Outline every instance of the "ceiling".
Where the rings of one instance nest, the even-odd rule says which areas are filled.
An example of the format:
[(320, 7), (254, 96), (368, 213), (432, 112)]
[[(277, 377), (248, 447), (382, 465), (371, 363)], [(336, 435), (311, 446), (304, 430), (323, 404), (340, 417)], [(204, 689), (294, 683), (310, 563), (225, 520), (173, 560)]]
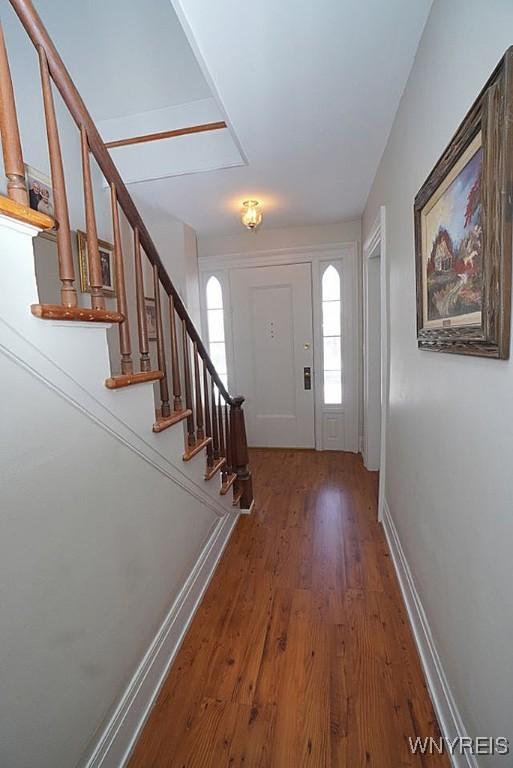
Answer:
[[(71, 25), (67, 0), (39, 0), (38, 7), (94, 118), (110, 126), (137, 123), (152, 124), (152, 115), (166, 115), (162, 110), (179, 104), (178, 114), (190, 113), (191, 103), (202, 100), (229, 124), (224, 137), (211, 137), (209, 145), (200, 147), (206, 158), (196, 165), (185, 158), (195, 155), (194, 137), (164, 140), (152, 148), (152, 168), (166, 169), (144, 181), (149, 145), (137, 155), (134, 149), (117, 149), (115, 158), (123, 174), (124, 150), (131, 172), (124, 175), (135, 200), (186, 221), (202, 236), (240, 232), (239, 204), (248, 197), (260, 199), (264, 206), (264, 226), (271, 228), (331, 223), (361, 215), (408, 76), (432, 0), (319, 0), (259, 0), (258, 4), (237, 3), (232, 0), (131, 0), (85, 0), (78, 6)], [(163, 163), (154, 153), (163, 152)]]
[(35, 0), (35, 4), (63, 60), (70, 72), (95, 122), (185, 103), (209, 97), (211, 93), (169, 0), (81, 0), (72, 4), (67, 0)]

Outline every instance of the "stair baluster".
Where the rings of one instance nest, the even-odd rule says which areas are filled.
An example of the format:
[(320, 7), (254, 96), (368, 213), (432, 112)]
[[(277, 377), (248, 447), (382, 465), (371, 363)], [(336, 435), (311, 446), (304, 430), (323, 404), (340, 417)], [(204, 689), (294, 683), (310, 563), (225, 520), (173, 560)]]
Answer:
[(161, 308), (160, 283), (158, 269), (157, 265), (153, 265), (153, 271), (154, 293), (156, 321), (157, 350), (158, 368), (164, 375), (159, 381), (161, 404), (161, 416), (165, 418), (170, 416), (171, 412), (167, 379), (164, 332), (163, 327)]
[(218, 427), (219, 435), (219, 453), (221, 457), (226, 457), (225, 448), (224, 425), (223, 413), (221, 401), (221, 394), (218, 390), (217, 416)]
[(144, 291), (144, 283), (142, 269), (140, 235), (138, 227), (134, 228), (134, 255), (135, 271), (136, 293), (138, 329), (140, 360), (140, 372), (149, 372), (151, 369), (151, 363), (149, 355), (149, 349), (147, 325)]
[(195, 424), (193, 410), (190, 363), (190, 356), (188, 340), (188, 335), (185, 320), (182, 320), (182, 338), (183, 346), (184, 368), (185, 397), (186, 399), (186, 408), (190, 409), (191, 413), (187, 418), (187, 443), (190, 449), (195, 443)]
[(117, 301), (117, 310), (122, 314), (124, 319), (119, 325), (119, 335), (121, 358), (121, 373), (125, 375), (129, 375), (133, 374), (133, 365), (131, 353), (131, 346), (124, 270), (118, 204), (115, 183), (111, 182), (111, 203), (113, 228), (115, 274)]
[(223, 483), (227, 481), (232, 472), (231, 442), (230, 428), (229, 419), (229, 410), (226, 401), (223, 409), (224, 411), (225, 439), (226, 443), (226, 463), (223, 469), (222, 475)]
[(59, 276), (62, 284), (61, 289), (61, 298), (62, 304), (68, 307), (77, 307), (77, 296), (74, 284), (75, 278), (68, 207), (64, 174), (59, 135), (46, 53), (42, 46), (38, 46), (37, 49), (39, 57), (43, 98), (54, 201), (55, 216), (58, 224), (56, 235), (59, 267)]
[(196, 424), (196, 437), (198, 442), (204, 439), (205, 435), (204, 428), (203, 411), (202, 390), (199, 369), (199, 364), (197, 343), (193, 342), (194, 375), (195, 385), (195, 402)]
[(91, 308), (96, 309), (105, 309), (105, 300), (102, 288), (103, 283), (97, 232), (90, 164), (88, 139), (85, 128), (81, 125), (81, 147), (83, 178), (87, 247), (88, 272), (91, 298)]
[(214, 381), (212, 381), (211, 392), (212, 420), (212, 430), (213, 448), (213, 452), (214, 462), (218, 461), (220, 457), (219, 444), (218, 417), (216, 400), (215, 393), (215, 388)]
[(173, 408), (175, 412), (181, 411), (183, 407), (182, 403), (181, 388), (179, 360), (178, 349), (178, 343), (176, 329), (176, 320), (173, 294), (170, 294), (169, 299), (170, 338), (171, 340), (171, 363), (173, 394)]
[[(210, 396), (208, 386), (208, 371), (204, 360), (203, 362), (203, 386), (205, 410), (205, 429), (206, 437), (212, 437), (212, 425), (210, 409)], [(214, 464), (213, 453), (213, 444), (210, 440), (206, 448), (207, 458), (207, 471), (212, 468)]]
[(9, 198), (25, 206), (29, 205), (28, 195), (25, 184), (25, 173), (12, 82), (6, 48), (2, 28), (0, 23), (0, 135), (3, 155), (5, 174), (7, 178), (7, 193)]

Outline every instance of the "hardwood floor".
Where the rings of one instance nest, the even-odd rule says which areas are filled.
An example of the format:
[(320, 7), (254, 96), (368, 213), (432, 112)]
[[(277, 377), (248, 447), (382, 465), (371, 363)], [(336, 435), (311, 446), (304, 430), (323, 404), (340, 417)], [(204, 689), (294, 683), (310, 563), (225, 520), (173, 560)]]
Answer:
[(360, 456), (346, 453), (252, 450), (251, 455), (257, 508), (253, 516), (241, 517), (131, 758), (130, 768), (298, 768), (302, 767), (379, 768), (450, 766), (446, 756), (410, 755), (407, 736), (440, 736), (382, 531), (376, 520), (377, 474), (365, 471)]

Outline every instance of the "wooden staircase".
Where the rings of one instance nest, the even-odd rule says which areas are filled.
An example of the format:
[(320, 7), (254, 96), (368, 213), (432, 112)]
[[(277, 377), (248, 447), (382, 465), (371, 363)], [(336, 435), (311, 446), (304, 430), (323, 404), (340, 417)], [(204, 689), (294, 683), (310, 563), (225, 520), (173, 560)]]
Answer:
[[(3, 33), (0, 25), (0, 134), (7, 184), (7, 197), (0, 197), (0, 213), (38, 228), (56, 230), (61, 304), (32, 304), (32, 314), (41, 320), (117, 324), (119, 331), (120, 373), (114, 373), (105, 380), (105, 388), (113, 391), (153, 382), (160, 390), (153, 424), (148, 424), (148, 430), (159, 434), (171, 428), (184, 430), (185, 443), (183, 461), (188, 462), (204, 457), (204, 482), (218, 482), (220, 496), (233, 493), (233, 504), (243, 510), (252, 509), (253, 497), (243, 410), (244, 397), (232, 397), (224, 385), (161, 259), (145, 225), (84, 103), (30, 0), (9, 0), (36, 49), (39, 62), (54, 199), (55, 220), (30, 209), (13, 87)], [(83, 185), (91, 300), (91, 308), (78, 307), (66, 188), (52, 88), (53, 81), (80, 132)], [(107, 310), (102, 288), (102, 276), (90, 166), (92, 153), (110, 187), (117, 305), (116, 311)], [(134, 360), (133, 340), (125, 279), (125, 256), (123, 252), (119, 212), (120, 207), (132, 232), (136, 306), (138, 363)], [(152, 371), (145, 306), (144, 272), (151, 269), (156, 316), (157, 369)]]

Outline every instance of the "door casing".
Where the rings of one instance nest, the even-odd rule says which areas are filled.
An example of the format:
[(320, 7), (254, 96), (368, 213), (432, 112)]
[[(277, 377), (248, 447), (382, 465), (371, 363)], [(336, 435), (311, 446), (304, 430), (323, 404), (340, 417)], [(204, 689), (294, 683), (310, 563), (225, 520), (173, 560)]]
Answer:
[[(312, 270), (313, 323), (314, 343), (315, 429), (315, 446), (317, 450), (330, 450), (323, 438), (323, 428), (328, 418), (336, 419), (344, 439), (335, 448), (358, 453), (361, 445), (360, 420), (362, 349), (361, 304), (361, 275), (358, 261), (359, 245), (356, 241), (293, 248), (265, 250), (246, 253), (222, 254), (200, 257), (199, 264), (201, 287), (201, 313), (203, 337), (208, 340), (205, 305), (205, 285), (211, 275), (217, 275), (223, 288), (228, 370), (228, 383), (230, 392), (243, 395), (235, 375), (230, 286), (230, 270), (248, 266), (273, 265), (310, 262)], [(351, 363), (343, 370), (344, 404), (341, 408), (323, 405), (321, 381), (322, 373), (321, 334), (322, 323), (321, 312), (321, 279), (324, 268), (337, 259), (342, 259), (343, 279), (343, 293), (342, 297), (346, 310), (342, 332), (345, 340), (343, 358)]]

